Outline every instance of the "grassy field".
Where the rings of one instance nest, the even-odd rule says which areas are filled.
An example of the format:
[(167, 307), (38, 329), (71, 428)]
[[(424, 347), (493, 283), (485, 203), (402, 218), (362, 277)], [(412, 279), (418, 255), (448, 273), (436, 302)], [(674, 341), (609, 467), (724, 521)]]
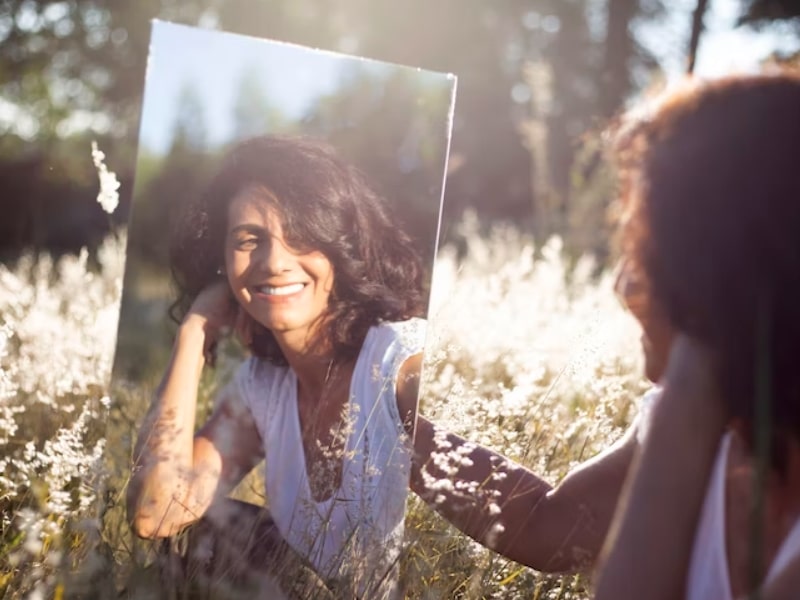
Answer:
[[(11, 269), (0, 266), (0, 470), (0, 598), (92, 598), (229, 597), (233, 593), (221, 586), (205, 592), (163, 584), (154, 565), (154, 544), (133, 539), (124, 520), (123, 503), (135, 432), (158, 374), (146, 374), (138, 387), (109, 387), (124, 260), (124, 233), (108, 240), (93, 263), (85, 254), (54, 262), (46, 257), (26, 257)], [(642, 393), (637, 327), (613, 297), (611, 275), (586, 259), (567, 261), (558, 238), (551, 239), (535, 257), (532, 240), (510, 228), (499, 228), (484, 237), (477, 234), (477, 225), (468, 217), (461, 226), (469, 251), (460, 261), (452, 249), (443, 248), (436, 263), (422, 411), (441, 425), (525, 464), (554, 484), (570, 469), (620, 437), (635, 414), (635, 400)], [(409, 501), (406, 523), (407, 550), (400, 566), (408, 598), (585, 598), (589, 593), (584, 576), (548, 577), (508, 561), (459, 534), (416, 498)], [(255, 500), (260, 494), (257, 478), (248, 480), (237, 493)], [(215, 385), (210, 381), (203, 385), (201, 411), (207, 410)]]

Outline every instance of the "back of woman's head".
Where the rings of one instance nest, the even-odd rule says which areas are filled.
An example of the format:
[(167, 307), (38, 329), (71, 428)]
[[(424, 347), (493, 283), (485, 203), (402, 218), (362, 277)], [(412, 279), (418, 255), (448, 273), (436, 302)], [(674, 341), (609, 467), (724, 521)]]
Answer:
[[(217, 272), (223, 264), (228, 207), (232, 199), (245, 189), (262, 190), (261, 196), (278, 214), (288, 242), (297, 249), (321, 251), (330, 261), (334, 271), (334, 288), (331, 295), (322, 335), (338, 356), (352, 357), (356, 355), (369, 327), (381, 321), (398, 320), (420, 315), (423, 309), (421, 263), (410, 238), (398, 225), (384, 199), (377, 195), (357, 169), (340, 158), (331, 146), (316, 139), (294, 136), (264, 136), (243, 141), (232, 148), (203, 195), (188, 202), (171, 239), (171, 267), (180, 295), (173, 315), (180, 319), (200, 291), (217, 277)], [(270, 332), (257, 325), (251, 348), (256, 355), (281, 363), (285, 360)]]
[(717, 382), (732, 416), (753, 426), (757, 402), (768, 402), (773, 426), (781, 433), (800, 437), (800, 365), (796, 364), (800, 337), (800, 76), (786, 74), (735, 77), (690, 86), (666, 96), (650, 115), (638, 120), (621, 134), (618, 147), (626, 214), (623, 229), (623, 250), (636, 261), (648, 288), (650, 297), (676, 329), (696, 337), (709, 345), (715, 357)]

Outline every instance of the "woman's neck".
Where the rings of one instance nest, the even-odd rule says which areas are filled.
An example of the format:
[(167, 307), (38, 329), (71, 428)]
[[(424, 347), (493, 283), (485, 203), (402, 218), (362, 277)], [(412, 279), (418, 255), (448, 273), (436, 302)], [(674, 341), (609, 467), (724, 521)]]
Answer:
[(289, 366), (296, 375), (300, 388), (305, 392), (304, 396), (320, 398), (328, 386), (334, 374), (337, 361), (330, 344), (313, 339), (309, 336), (298, 336), (274, 334), (276, 340)]
[(300, 388), (305, 392), (304, 396), (316, 398), (321, 398), (329, 387), (335, 373), (335, 358), (331, 357), (309, 356), (296, 357), (294, 361), (287, 358), (290, 368), (294, 371)]

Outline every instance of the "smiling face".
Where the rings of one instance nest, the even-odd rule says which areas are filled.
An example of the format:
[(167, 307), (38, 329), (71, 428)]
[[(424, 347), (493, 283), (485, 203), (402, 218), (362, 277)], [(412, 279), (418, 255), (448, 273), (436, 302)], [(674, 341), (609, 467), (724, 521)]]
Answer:
[(245, 189), (234, 197), (229, 206), (225, 251), (225, 259), (228, 279), (232, 292), (245, 311), (255, 320), (273, 333), (281, 346), (304, 350), (322, 323), (334, 282), (333, 266), (324, 253), (293, 248), (286, 239), (278, 212), (269, 201), (267, 191), (252, 187)]

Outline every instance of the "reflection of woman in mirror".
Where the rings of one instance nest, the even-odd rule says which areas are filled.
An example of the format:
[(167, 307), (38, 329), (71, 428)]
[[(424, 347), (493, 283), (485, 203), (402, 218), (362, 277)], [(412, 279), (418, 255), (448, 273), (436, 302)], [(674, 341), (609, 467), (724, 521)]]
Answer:
[[(251, 567), (272, 548), (288, 544), (326, 579), (349, 577), (359, 594), (374, 597), (383, 589), (400, 551), (410, 460), (408, 436), (412, 433), (425, 322), (418, 318), (423, 309), (422, 270), (412, 244), (361, 175), (324, 144), (304, 138), (262, 137), (241, 143), (230, 152), (204, 195), (191, 202), (171, 242), (171, 266), (180, 294), (176, 307), (180, 322), (171, 359), (139, 434), (135, 467), (129, 490), (129, 512), (135, 531), (145, 537), (170, 537), (200, 518), (216, 533), (215, 551), (226, 538), (232, 551), (249, 554)], [(213, 362), (218, 341), (227, 330), (234, 330), (251, 354), (218, 396), (213, 414), (195, 434), (195, 416), (199, 382), (204, 363)], [(269, 513), (223, 498), (263, 458)]]

